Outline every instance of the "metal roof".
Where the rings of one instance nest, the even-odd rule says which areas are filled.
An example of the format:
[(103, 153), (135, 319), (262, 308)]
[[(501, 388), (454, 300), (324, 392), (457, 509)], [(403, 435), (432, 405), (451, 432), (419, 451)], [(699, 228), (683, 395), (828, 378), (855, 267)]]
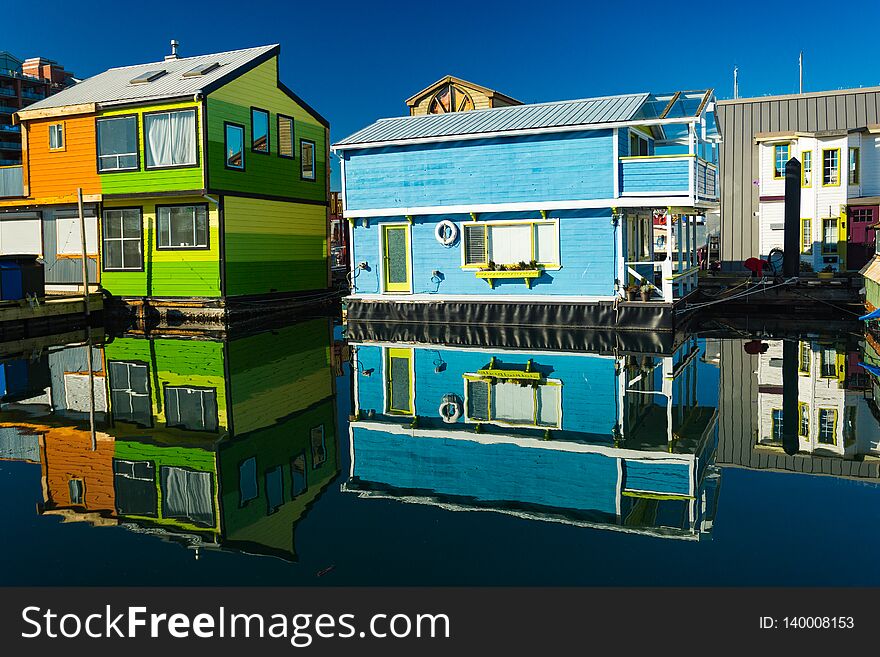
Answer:
[(333, 147), (339, 147), (404, 140), (420, 140), (444, 137), (564, 127), (572, 127), (628, 121), (634, 119), (642, 106), (651, 95), (647, 93), (632, 94), (496, 108), (455, 113), (391, 118), (382, 119), (336, 143)]
[[(75, 85), (28, 106), (23, 111), (29, 111), (83, 104), (94, 103), (105, 106), (193, 95), (254, 61), (279, 49), (279, 45), (268, 45), (254, 48), (190, 57), (165, 60), (158, 62), (114, 68), (84, 80)], [(220, 65), (204, 75), (184, 78), (184, 74), (199, 66), (213, 63)], [(132, 84), (132, 80), (148, 72), (166, 70), (166, 74), (150, 82)]]

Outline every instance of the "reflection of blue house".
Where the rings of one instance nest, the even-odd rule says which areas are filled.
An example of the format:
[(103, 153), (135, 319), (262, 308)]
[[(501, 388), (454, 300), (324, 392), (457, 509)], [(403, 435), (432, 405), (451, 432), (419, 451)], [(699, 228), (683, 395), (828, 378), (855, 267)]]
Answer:
[(358, 343), (352, 356), (356, 371), (354, 420), (350, 427), (353, 455), (348, 489), (366, 496), (393, 496), (462, 508), (483, 508), (540, 518), (693, 537), (709, 531), (714, 513), (717, 479), (709, 468), (715, 445), (716, 409), (697, 405), (695, 393), (699, 346), (691, 339), (670, 356), (632, 355), (618, 357), (587, 353), (494, 351), (393, 343)]
[[(540, 304), (573, 304), (579, 325), (620, 326), (660, 313), (671, 322), (670, 305), (696, 287), (696, 222), (675, 222), (667, 253), (654, 258), (653, 219), (657, 212), (664, 216), (696, 216), (717, 205), (713, 95), (711, 90), (659, 95), (645, 93), (426, 116), (412, 116), (380, 120), (334, 145), (342, 163), (344, 213), (352, 225), (352, 294), (348, 303), (351, 318), (380, 309), (418, 319), (424, 312), (457, 317), (461, 310), (443, 301), (472, 302), (514, 308), (521, 320), (534, 311), (559, 323), (569, 318), (541, 311)], [(652, 307), (639, 301), (623, 305), (619, 315), (601, 311), (624, 296), (624, 285), (654, 284)]]

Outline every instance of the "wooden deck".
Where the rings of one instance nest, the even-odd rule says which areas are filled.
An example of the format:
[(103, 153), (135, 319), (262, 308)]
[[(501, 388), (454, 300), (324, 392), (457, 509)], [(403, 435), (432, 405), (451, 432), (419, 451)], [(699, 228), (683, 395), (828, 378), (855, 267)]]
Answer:
[[(5, 341), (77, 330), (85, 327), (88, 323), (85, 316), (85, 299), (81, 296), (49, 297), (32, 302), (28, 301), (8, 301), (0, 302), (0, 340)], [(89, 306), (93, 325), (103, 316), (104, 298), (99, 294), (90, 294), (89, 299)]]

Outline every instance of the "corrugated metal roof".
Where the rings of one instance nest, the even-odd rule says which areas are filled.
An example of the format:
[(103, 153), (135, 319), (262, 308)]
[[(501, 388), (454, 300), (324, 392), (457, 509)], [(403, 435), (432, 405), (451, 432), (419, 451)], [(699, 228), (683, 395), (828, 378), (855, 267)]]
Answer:
[[(252, 61), (278, 47), (276, 44), (253, 48), (175, 59), (110, 69), (27, 107), (24, 111), (43, 109), (91, 103), (96, 103), (105, 106), (134, 102), (178, 97), (194, 94)], [(132, 85), (131, 80), (148, 71), (166, 70), (166, 74), (150, 82)], [(198, 66), (215, 62), (220, 66), (201, 76), (183, 77), (184, 73)]]
[(445, 114), (401, 117), (382, 119), (338, 142), (334, 146), (341, 147), (360, 144), (453, 136), (559, 127), (572, 127), (603, 123), (625, 122), (632, 119), (649, 96), (648, 93), (622, 95), (497, 108)]

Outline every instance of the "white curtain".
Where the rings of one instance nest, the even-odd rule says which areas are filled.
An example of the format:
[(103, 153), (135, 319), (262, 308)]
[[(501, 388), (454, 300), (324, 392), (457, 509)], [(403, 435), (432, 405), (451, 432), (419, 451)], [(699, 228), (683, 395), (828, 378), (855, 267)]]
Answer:
[(561, 387), (557, 385), (542, 385), (538, 387), (537, 395), (538, 399), (538, 410), (537, 417), (539, 425), (555, 427), (559, 425), (559, 407)]
[(558, 264), (559, 260), (558, 253), (558, 248), (557, 225), (552, 223), (538, 224), (536, 228), (535, 258), (539, 263), (548, 264)]
[(162, 467), (163, 516), (171, 518), (186, 518), (196, 523), (214, 526), (214, 513), (211, 495), (211, 472), (192, 471), (176, 467)]
[(531, 250), (531, 223), (522, 225), (503, 225), (490, 227), (490, 260), (500, 264), (512, 264), (520, 262), (528, 262), (532, 259)]
[(195, 164), (196, 160), (195, 110), (171, 113), (172, 151), (172, 163), (176, 165)]
[(168, 166), (171, 162), (171, 133), (170, 128), (171, 118), (169, 114), (156, 114), (145, 117), (146, 145), (146, 159), (148, 167), (159, 166)]
[(498, 383), (492, 387), (494, 419), (520, 423), (534, 424), (535, 408), (534, 389), (529, 385), (522, 386), (517, 383)]

